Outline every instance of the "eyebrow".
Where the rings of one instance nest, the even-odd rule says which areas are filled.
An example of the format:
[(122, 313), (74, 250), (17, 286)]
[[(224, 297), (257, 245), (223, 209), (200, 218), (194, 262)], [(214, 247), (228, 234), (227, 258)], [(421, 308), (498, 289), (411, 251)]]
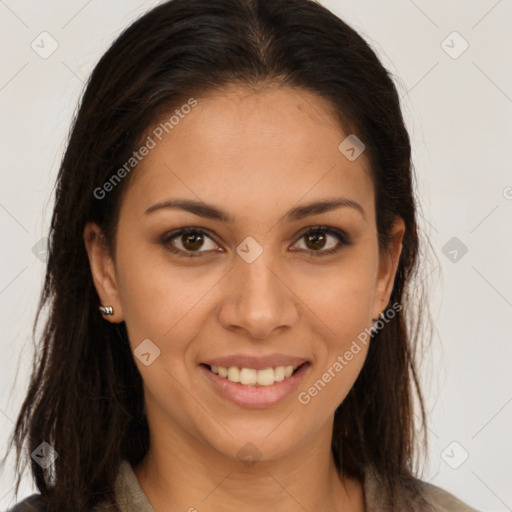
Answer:
[[(162, 209), (180, 209), (191, 213), (201, 217), (221, 221), (227, 223), (234, 223), (235, 219), (228, 213), (212, 205), (197, 201), (185, 199), (175, 199), (162, 201), (148, 208), (145, 212), (146, 215)], [(287, 222), (297, 221), (309, 216), (316, 215), (337, 209), (343, 207), (355, 209), (361, 214), (366, 222), (366, 213), (360, 204), (348, 198), (338, 197), (339, 198), (326, 199), (295, 207), (288, 211), (284, 217)]]

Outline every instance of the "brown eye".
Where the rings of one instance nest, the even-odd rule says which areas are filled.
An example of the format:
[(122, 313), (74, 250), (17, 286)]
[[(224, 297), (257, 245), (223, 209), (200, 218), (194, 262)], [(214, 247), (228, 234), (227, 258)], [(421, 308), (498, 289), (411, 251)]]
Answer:
[(304, 241), (304, 246), (300, 247), (298, 243), (294, 248), (294, 250), (299, 249), (304, 250), (313, 254), (318, 252), (318, 255), (330, 254), (338, 251), (344, 246), (352, 245), (352, 243), (347, 235), (343, 232), (333, 228), (320, 226), (309, 230), (300, 237), (300, 242)]
[(204, 242), (204, 238), (202, 234), (188, 233), (181, 236), (181, 244), (186, 250), (190, 250), (195, 251), (201, 248)]
[(218, 246), (206, 232), (198, 228), (184, 228), (168, 234), (161, 239), (161, 243), (165, 246), (172, 252), (185, 256), (200, 256), (207, 252), (218, 250)]
[(327, 238), (324, 233), (320, 231), (312, 232), (305, 235), (305, 242), (308, 248), (315, 250), (322, 249), (325, 245)]

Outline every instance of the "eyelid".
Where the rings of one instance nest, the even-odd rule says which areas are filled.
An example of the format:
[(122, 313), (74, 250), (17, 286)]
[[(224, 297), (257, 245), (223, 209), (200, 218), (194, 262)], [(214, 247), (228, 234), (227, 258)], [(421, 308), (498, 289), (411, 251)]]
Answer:
[(296, 235), (297, 241), (296, 243), (302, 239), (306, 235), (317, 232), (322, 232), (335, 237), (338, 241), (338, 245), (336, 247), (326, 250), (320, 250), (316, 251), (310, 250), (309, 251), (301, 249), (301, 251), (305, 251), (313, 255), (326, 255), (336, 253), (344, 246), (348, 246), (353, 244), (352, 240), (344, 230), (324, 225), (315, 225), (302, 230)]
[(213, 250), (201, 251), (202, 250), (194, 251), (184, 251), (175, 247), (170, 243), (173, 239), (188, 233), (197, 233), (211, 239), (215, 244), (219, 245), (214, 239), (209, 231), (203, 228), (192, 226), (184, 226), (184, 227), (177, 229), (167, 233), (162, 237), (161, 236), (160, 242), (165, 246), (172, 252), (181, 256), (189, 257), (202, 256), (211, 252)]
[[(295, 240), (294, 245), (306, 235), (310, 233), (319, 232), (323, 232), (333, 236), (338, 239), (338, 243), (336, 247), (326, 250), (317, 250), (319, 251), (300, 249), (292, 251), (294, 252), (304, 252), (308, 253), (312, 256), (317, 256), (332, 254), (341, 250), (344, 246), (348, 246), (353, 244), (352, 240), (346, 232), (340, 229), (323, 225), (315, 225), (305, 228), (294, 235)], [(207, 255), (213, 251), (218, 252), (217, 250), (195, 251), (184, 251), (173, 246), (170, 242), (175, 238), (188, 233), (197, 233), (209, 238), (218, 245), (210, 231), (203, 228), (192, 226), (185, 226), (167, 233), (160, 238), (160, 242), (172, 252), (181, 256), (188, 257), (194, 257)]]

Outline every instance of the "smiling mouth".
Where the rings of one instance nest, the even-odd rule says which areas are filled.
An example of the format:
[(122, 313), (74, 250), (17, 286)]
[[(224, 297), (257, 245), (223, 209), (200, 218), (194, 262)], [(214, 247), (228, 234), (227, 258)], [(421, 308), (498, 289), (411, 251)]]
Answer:
[(283, 366), (271, 367), (263, 369), (243, 368), (239, 368), (234, 366), (228, 367), (217, 366), (205, 364), (200, 364), (216, 375), (228, 381), (246, 386), (270, 386), (283, 381), (290, 377), (302, 367), (310, 363), (306, 362), (297, 366)]

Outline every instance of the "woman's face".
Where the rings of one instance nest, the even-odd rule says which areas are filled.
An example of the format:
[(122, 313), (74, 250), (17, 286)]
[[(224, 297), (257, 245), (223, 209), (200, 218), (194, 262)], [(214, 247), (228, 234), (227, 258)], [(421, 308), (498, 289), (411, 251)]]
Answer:
[[(356, 159), (348, 141), (339, 149), (347, 135), (330, 115), (325, 101), (310, 93), (289, 88), (275, 88), (256, 93), (232, 86), (200, 99), (161, 140), (149, 131), (154, 146), (137, 166), (120, 208), (116, 250), (113, 262), (95, 241), (87, 244), (95, 282), (102, 304), (115, 306), (114, 322), (125, 321), (134, 358), (143, 379), (147, 412), (152, 438), (193, 439), (198, 446), (235, 458), (250, 456), (271, 460), (321, 436), (330, 436), (334, 411), (349, 392), (365, 360), (368, 345), (357, 341), (389, 301), (404, 228), (401, 219), (394, 224), (395, 237), (389, 253), (379, 258), (373, 188), (364, 151)], [(300, 366), (298, 372), (287, 378), (286, 366)], [(175, 234), (183, 227), (193, 228), (189, 234)], [(177, 201), (187, 202), (191, 207), (170, 206)], [(320, 207), (323, 202), (339, 202), (338, 206)], [(308, 230), (324, 226), (308, 235)]]

